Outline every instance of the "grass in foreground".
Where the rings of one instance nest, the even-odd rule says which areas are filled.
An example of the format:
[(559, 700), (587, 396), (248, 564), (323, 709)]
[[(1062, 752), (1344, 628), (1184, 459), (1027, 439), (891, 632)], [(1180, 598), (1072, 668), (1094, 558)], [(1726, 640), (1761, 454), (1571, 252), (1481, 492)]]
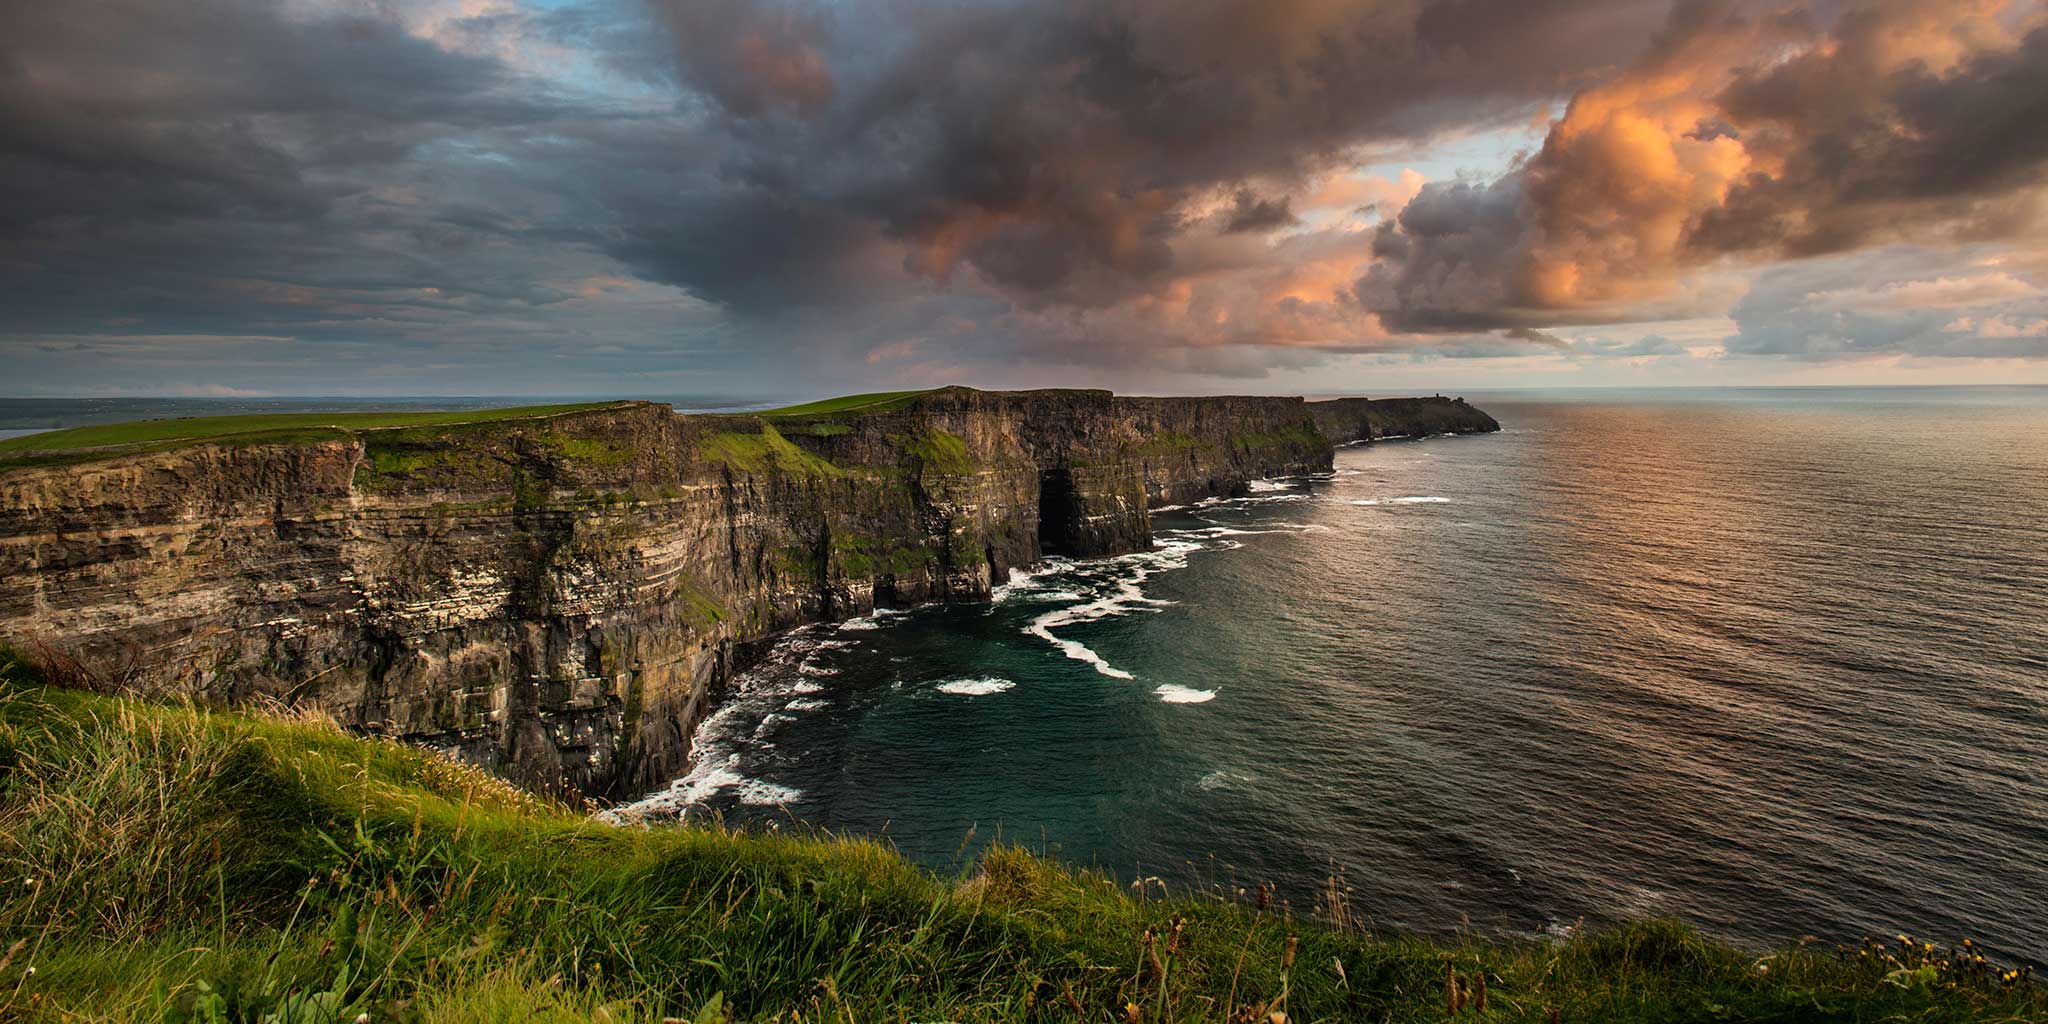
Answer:
[(463, 424), (539, 417), (610, 406), (613, 401), (458, 411), (422, 412), (387, 411), (381, 412), (260, 414), (229, 416), (172, 418), (86, 426), (31, 434), (0, 441), (0, 457), (15, 452), (90, 449), (182, 442), (242, 439), (287, 439), (301, 435), (328, 436), (336, 431)]
[(960, 880), (935, 879), (871, 841), (684, 828), (648, 830), (602, 826), (480, 773), (394, 744), (356, 740), (310, 720), (123, 701), (38, 685), (19, 665), (5, 665), (0, 700), (0, 1020), (201, 1022), (492, 1021), (1126, 1021), (1444, 1021), (1549, 1021), (2024, 1021), (2048, 1017), (2042, 991), (1936, 954), (1890, 946), (1878, 958), (1792, 950), (1759, 959), (1667, 922), (1641, 923), (1548, 945), (1370, 940), (1342, 927), (1210, 900), (1137, 900), (1103, 877), (1070, 871), (1013, 849), (996, 849)]
[(938, 389), (921, 389), (917, 390), (871, 393), (843, 396), (801, 404), (759, 411), (753, 415), (768, 417), (796, 416), (848, 412), (876, 412), (893, 410), (907, 405), (910, 400)]

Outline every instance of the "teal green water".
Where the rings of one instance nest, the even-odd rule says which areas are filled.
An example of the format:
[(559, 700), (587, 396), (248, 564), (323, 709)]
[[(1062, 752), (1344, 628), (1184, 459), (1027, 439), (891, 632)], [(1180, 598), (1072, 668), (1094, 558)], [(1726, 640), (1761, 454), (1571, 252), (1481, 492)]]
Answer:
[(1340, 871), (1358, 912), (1383, 927), (1435, 932), (1467, 927), (1531, 935), (1589, 920), (1675, 913), (1736, 940), (1767, 942), (1893, 933), (1976, 939), (2019, 959), (2048, 959), (2048, 469), (2048, 393), (2036, 388), (1472, 395), (1507, 426), (1504, 433), (1344, 448), (1331, 477), (1266, 483), (1249, 498), (1157, 514), (1157, 550), (1119, 559), (1049, 563), (986, 606), (926, 609), (802, 631), (784, 641), (701, 732), (698, 769), (647, 805), (760, 826), (809, 825), (888, 837), (913, 858), (944, 871), (996, 834), (1134, 879), (1228, 889), (1268, 882), (1299, 907)]

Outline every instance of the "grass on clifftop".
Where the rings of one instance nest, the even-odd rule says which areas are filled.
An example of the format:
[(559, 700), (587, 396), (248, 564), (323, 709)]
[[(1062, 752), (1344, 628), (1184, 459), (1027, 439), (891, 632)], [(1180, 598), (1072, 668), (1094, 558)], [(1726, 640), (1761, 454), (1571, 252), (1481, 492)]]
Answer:
[(766, 417), (796, 416), (848, 412), (877, 412), (894, 410), (907, 405), (913, 399), (937, 389), (913, 390), (859, 394), (839, 397), (761, 411), (754, 414)]
[(159, 419), (86, 426), (31, 434), (0, 441), (0, 457), (17, 452), (92, 449), (209, 441), (291, 440), (300, 437), (324, 438), (338, 431), (451, 425), (534, 418), (613, 406), (615, 401), (458, 411), (414, 412), (293, 413)]
[(470, 769), (392, 743), (354, 740), (315, 720), (118, 700), (45, 686), (3, 655), (0, 662), (0, 1020), (330, 1024), (334, 1022), (827, 1022), (994, 1021), (1186, 1022), (1315, 1021), (2041, 1021), (2048, 1009), (2040, 989), (1896, 943), (1870, 957), (1795, 950), (1762, 957), (1716, 944), (1677, 924), (1649, 922), (1544, 945), (1370, 939), (1344, 920), (1208, 899), (1140, 898), (1104, 877), (1071, 871), (1014, 849), (994, 849), (961, 878), (934, 878), (873, 841), (690, 828), (611, 828)]
[(759, 433), (718, 432), (699, 443), (699, 453), (704, 458), (743, 473), (761, 475), (777, 469), (789, 475), (810, 478), (828, 478), (846, 475), (845, 471), (828, 460), (804, 450), (788, 440), (772, 425), (763, 424)]

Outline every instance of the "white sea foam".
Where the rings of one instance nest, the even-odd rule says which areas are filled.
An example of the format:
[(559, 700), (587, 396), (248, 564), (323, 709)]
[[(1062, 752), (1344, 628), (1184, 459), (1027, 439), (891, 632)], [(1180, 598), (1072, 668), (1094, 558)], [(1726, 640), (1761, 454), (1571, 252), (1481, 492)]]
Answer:
[[(691, 772), (664, 791), (606, 813), (603, 819), (620, 823), (686, 816), (688, 810), (718, 798), (750, 805), (771, 805), (801, 799), (801, 792), (766, 779), (750, 777), (744, 755), (773, 747), (775, 734), (802, 714), (828, 708), (831, 702), (813, 697), (825, 691), (819, 678), (836, 674), (835, 667), (822, 662), (824, 652), (860, 647), (859, 632), (881, 629), (910, 613), (886, 608), (842, 623), (804, 627), (790, 632), (755, 669), (737, 678), (727, 699), (700, 725), (692, 742), (696, 752)], [(1114, 665), (1084, 643), (1058, 634), (1066, 627), (1165, 608), (1174, 602), (1146, 594), (1146, 584), (1156, 575), (1185, 567), (1194, 551), (1240, 548), (1244, 538), (1273, 533), (1320, 531), (1328, 528), (1314, 523), (1266, 523), (1235, 518), (1253, 515), (1256, 505), (1314, 500), (1294, 482), (1262, 481), (1245, 498), (1209, 498), (1190, 506), (1199, 515), (1215, 517), (1190, 530), (1159, 530), (1154, 549), (1101, 560), (1048, 559), (1028, 569), (1013, 569), (993, 597), (1050, 605), (1023, 630), (1110, 679), (1133, 680), (1135, 675)], [(961, 697), (995, 695), (1014, 689), (1013, 681), (992, 676), (943, 680), (932, 686), (935, 692)], [(1201, 703), (1214, 699), (1216, 691), (1165, 683), (1150, 691), (1166, 703)], [(1218, 523), (1226, 514), (1234, 526)]]
[(842, 630), (867, 631), (883, 628), (887, 625), (910, 614), (909, 610), (884, 608), (876, 608), (868, 615), (849, 619), (839, 623), (838, 628)]
[(1105, 581), (1085, 602), (1055, 609), (1034, 618), (1024, 632), (1050, 642), (1067, 657), (1088, 664), (1098, 672), (1112, 678), (1131, 680), (1134, 675), (1112, 665), (1085, 644), (1055, 635), (1053, 629), (1171, 605), (1174, 602), (1148, 597), (1141, 585), (1154, 574), (1185, 566), (1188, 554), (1201, 548), (1200, 544), (1163, 536), (1159, 548), (1106, 560), (1098, 564), (1128, 568), (1127, 574)]
[(1113, 678), (1129, 680), (1134, 678), (1133, 674), (1114, 667), (1084, 644), (1059, 638), (1050, 632), (1051, 626), (1066, 623), (1046, 623), (1034, 622), (1026, 631), (1051, 643), (1067, 657), (1090, 664), (1101, 674)]
[(1034, 592), (1042, 589), (1044, 584), (1037, 582), (1045, 577), (1071, 570), (1074, 565), (1073, 561), (1063, 558), (1054, 557), (1045, 559), (1030, 568), (1011, 567), (1006, 582), (993, 588), (991, 595), (992, 602), (999, 603), (1023, 595), (1037, 596)]
[(1449, 503), (1452, 499), (1436, 496), (1405, 496), (1385, 499), (1365, 499), (1351, 500), (1349, 504), (1360, 506), (1403, 505)]
[(1162, 531), (1155, 536), (1172, 539), (1185, 538), (1200, 540), (1211, 540), (1229, 537), (1250, 536), (1285, 533), (1328, 532), (1330, 527), (1320, 524), (1275, 522), (1262, 524), (1262, 528), (1252, 529), (1218, 525), (1178, 531)]
[(802, 791), (793, 788), (760, 780), (748, 779), (739, 782), (737, 786), (737, 794), (740, 803), (755, 806), (771, 806), (787, 804), (802, 798)]
[(1254, 494), (1277, 492), (1289, 490), (1296, 486), (1296, 482), (1289, 480), (1252, 480), (1247, 483), (1247, 490)]
[(796, 719), (790, 712), (805, 712), (826, 702), (791, 698), (819, 692), (823, 689), (801, 670), (809, 656), (821, 648), (853, 646), (849, 643), (821, 638), (828, 626), (808, 626), (791, 631), (772, 648), (761, 664), (735, 678), (725, 701), (699, 725), (692, 739), (692, 770), (662, 791), (599, 814), (597, 819), (620, 825), (687, 817), (689, 810), (728, 792), (742, 803), (757, 806), (787, 803), (802, 797), (798, 790), (745, 775), (742, 753), (773, 748), (770, 733)]
[(949, 694), (967, 696), (976, 696), (996, 694), (1012, 689), (1015, 683), (1010, 680), (994, 677), (952, 680), (939, 684), (935, 689), (939, 692)]
[[(1051, 610), (1034, 618), (1024, 631), (1053, 645), (1066, 657), (1087, 664), (1104, 676), (1126, 680), (1135, 678), (1130, 672), (1117, 668), (1086, 644), (1054, 634), (1055, 629), (1174, 605), (1173, 601), (1148, 596), (1143, 585), (1154, 575), (1186, 566), (1193, 551), (1220, 550), (1242, 546), (1234, 537), (1274, 532), (1303, 532), (1329, 529), (1319, 524), (1282, 523), (1259, 529), (1243, 529), (1218, 525), (1185, 530), (1160, 531), (1155, 536), (1157, 548), (1078, 566), (1069, 563), (1065, 568), (1076, 570), (1087, 591), (1073, 595), (1075, 603)], [(1180, 704), (1210, 699), (1214, 693), (1170, 686), (1160, 691), (1161, 699)], [(1291, 494), (1268, 496), (1288, 500), (1304, 499), (1307, 495)], [(1100, 578), (1104, 568), (1122, 573), (1105, 580)], [(1209, 499), (1203, 506), (1219, 505), (1231, 499)]]

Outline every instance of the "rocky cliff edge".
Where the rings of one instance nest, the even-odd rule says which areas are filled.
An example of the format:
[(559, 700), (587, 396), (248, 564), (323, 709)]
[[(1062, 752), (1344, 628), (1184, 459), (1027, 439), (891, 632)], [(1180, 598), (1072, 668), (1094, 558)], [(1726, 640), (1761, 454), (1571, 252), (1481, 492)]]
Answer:
[(949, 388), (846, 409), (754, 415), (677, 415), (665, 405), (633, 402), (523, 418), (383, 429), (337, 429), (0, 461), (0, 639), (27, 648), (96, 688), (234, 702), (268, 699), (322, 710), (349, 728), (444, 748), (538, 790), (613, 798), (653, 789), (684, 769), (691, 733), (713, 697), (758, 644), (791, 626), (932, 601), (983, 601), (1010, 570), (1053, 552), (1086, 558), (1148, 548), (1151, 507), (1241, 493), (1251, 479), (1328, 471), (1334, 441), (1493, 423), (1460, 401), (1354, 405), (1269, 397), (1133, 398), (1097, 391), (988, 392)]

